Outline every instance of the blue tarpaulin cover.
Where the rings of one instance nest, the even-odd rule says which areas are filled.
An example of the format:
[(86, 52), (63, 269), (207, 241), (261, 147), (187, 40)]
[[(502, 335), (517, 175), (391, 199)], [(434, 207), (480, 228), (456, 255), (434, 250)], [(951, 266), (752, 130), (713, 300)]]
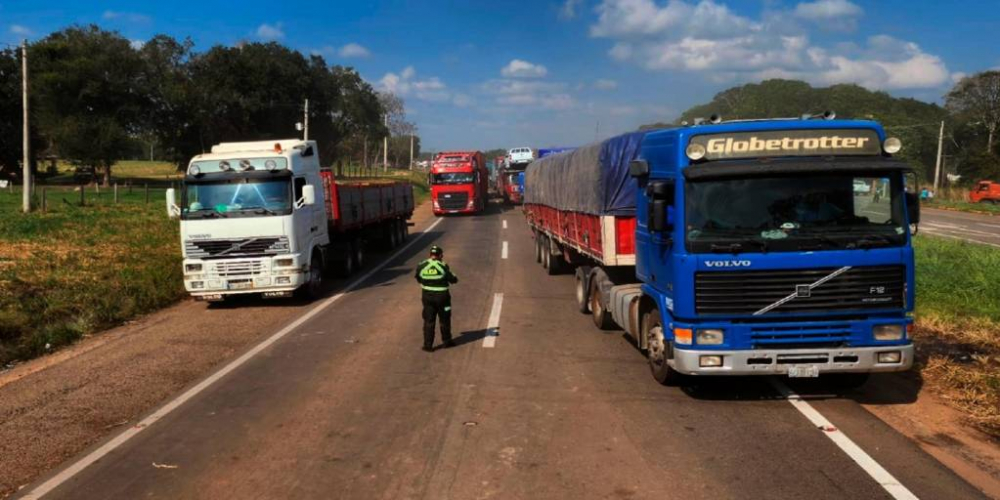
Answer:
[(561, 210), (580, 212), (595, 215), (635, 215), (637, 183), (629, 174), (629, 163), (637, 158), (645, 132), (632, 132), (582, 147), (567, 153), (553, 155), (532, 162), (526, 170), (524, 191), (526, 203), (545, 205)]

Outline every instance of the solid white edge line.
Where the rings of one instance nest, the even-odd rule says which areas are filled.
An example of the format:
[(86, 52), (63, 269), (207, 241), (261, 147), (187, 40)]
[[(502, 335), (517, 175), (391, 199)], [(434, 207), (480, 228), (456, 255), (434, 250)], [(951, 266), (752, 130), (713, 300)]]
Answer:
[(486, 334), (483, 340), (483, 348), (491, 348), (495, 347), (497, 338), (499, 334), (499, 324), (503, 299), (503, 293), (498, 292), (494, 294), (494, 298), (490, 315), (488, 321)]
[(894, 498), (898, 500), (917, 500), (918, 498), (885, 469), (811, 405), (792, 390), (786, 385), (771, 377), (771, 385), (794, 407), (818, 428)]
[(325, 309), (380, 271), (423, 237), (445, 219), (438, 219), (395, 253), (362, 276), (349, 284), (336, 294), (322, 302), (286, 326), (245, 353), (166, 404), (136, 424), (123, 431), (106, 443), (69, 466), (22, 497), (24, 500), (41, 498), (136, 435), (164, 417), (264, 350)]
[(502, 245), (502, 256), (501, 254), (502, 259), (507, 259), (508, 257), (508, 242), (503, 240)]

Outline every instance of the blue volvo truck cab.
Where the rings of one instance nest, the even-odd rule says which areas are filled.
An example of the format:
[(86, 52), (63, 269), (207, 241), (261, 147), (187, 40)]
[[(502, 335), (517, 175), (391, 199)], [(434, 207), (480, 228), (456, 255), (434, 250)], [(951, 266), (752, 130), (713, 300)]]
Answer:
[(872, 121), (817, 119), (791, 119), (708, 123), (649, 132), (644, 136), (639, 156), (628, 167), (638, 184), (636, 200), (636, 284), (614, 288), (634, 292), (635, 301), (610, 299), (625, 306), (613, 312), (618, 324), (632, 324), (638, 345), (646, 352), (653, 376), (662, 383), (674, 382), (682, 375), (779, 375), (814, 377), (830, 373), (853, 374), (859, 384), (870, 373), (908, 370), (913, 363), (913, 346), (908, 334), (915, 295), (911, 226), (920, 221), (917, 197), (907, 190), (908, 166), (892, 157), (902, 147), (897, 139), (887, 138), (881, 125)]

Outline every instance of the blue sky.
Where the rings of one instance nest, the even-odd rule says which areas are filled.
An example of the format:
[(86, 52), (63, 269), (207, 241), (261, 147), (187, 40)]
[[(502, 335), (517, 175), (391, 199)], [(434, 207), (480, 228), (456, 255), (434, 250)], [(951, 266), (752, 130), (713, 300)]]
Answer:
[(391, 90), (404, 97), (410, 119), (416, 123), (427, 150), (582, 144), (658, 120), (668, 120), (730, 86), (772, 77), (800, 78), (817, 85), (850, 82), (898, 95), (936, 102), (961, 75), (1000, 66), (1000, 4), (995, 0), (948, 2), (924, 0), (846, 0), (778, 1), (691, 0), (383, 1), (243, 1), (238, 3), (215, 0), (131, 1), (26, 0), (0, 2), (0, 43), (13, 43), (22, 38), (36, 39), (68, 25), (95, 23), (140, 43), (158, 32), (194, 40), (196, 50), (247, 40), (278, 41), (306, 53), (321, 53), (330, 63), (353, 66), (377, 88)]

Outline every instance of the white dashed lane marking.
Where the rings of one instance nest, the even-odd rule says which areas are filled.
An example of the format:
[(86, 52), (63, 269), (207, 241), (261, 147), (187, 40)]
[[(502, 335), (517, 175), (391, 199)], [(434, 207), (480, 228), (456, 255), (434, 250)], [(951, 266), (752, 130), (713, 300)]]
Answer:
[(502, 245), (502, 256), (501, 254), (502, 259), (507, 259), (508, 257), (508, 242), (503, 240)]
[(508, 225), (506, 220), (504, 220), (503, 219), (502, 224), (503, 229), (507, 229)]
[(503, 298), (503, 293), (495, 293), (490, 315), (489, 317), (485, 336), (483, 340), (483, 348), (494, 348), (499, 334), (499, 324)]

